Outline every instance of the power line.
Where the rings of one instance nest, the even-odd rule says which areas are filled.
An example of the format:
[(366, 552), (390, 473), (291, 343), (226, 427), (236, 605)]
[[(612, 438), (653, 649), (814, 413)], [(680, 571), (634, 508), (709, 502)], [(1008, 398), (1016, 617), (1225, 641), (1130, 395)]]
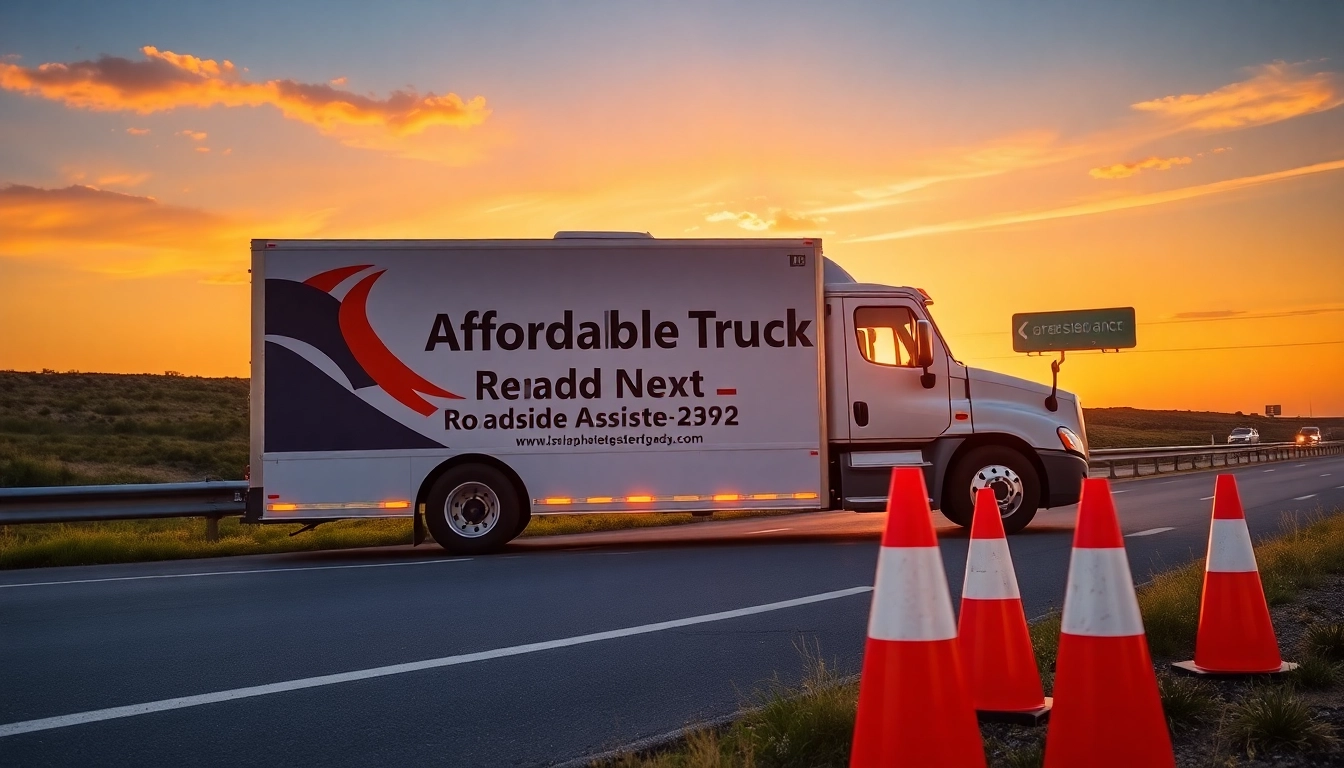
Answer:
[[(1125, 350), (1128, 354), (1141, 353), (1159, 353), (1233, 350), (1275, 348), (1344, 344), (1344, 340), (1305, 342), (1254, 345), (1242, 345), (1211, 347), (1172, 348), (1162, 349), (1137, 349)], [(1016, 359), (1022, 357), (1020, 355), (984, 357), (972, 357), (978, 360), (1007, 359)], [(1097, 350), (1068, 350), (1077, 353)], [(1049, 350), (1041, 352), (1042, 356), (1052, 354)]]
[[(1137, 326), (1177, 325), (1182, 324), (1210, 322), (1260, 320), (1305, 317), (1312, 315), (1339, 312), (1344, 312), (1344, 307), (1329, 307), (1317, 309), (1296, 310), (1268, 313), (1187, 318), (1177, 318), (1165, 320), (1136, 322)], [(955, 337), (978, 336), (994, 336), (1011, 335), (1013, 331), (1009, 330), (981, 331), (947, 334)]]

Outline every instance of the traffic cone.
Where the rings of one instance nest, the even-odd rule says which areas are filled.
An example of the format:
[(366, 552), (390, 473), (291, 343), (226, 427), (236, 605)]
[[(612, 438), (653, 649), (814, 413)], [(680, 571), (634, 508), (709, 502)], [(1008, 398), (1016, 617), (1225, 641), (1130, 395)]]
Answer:
[(850, 767), (931, 766), (984, 768), (985, 760), (981, 737), (960, 664), (950, 593), (934, 531), (921, 469), (894, 468), (888, 499), (888, 518), (880, 551), (870, 613)]
[(1228, 473), (1216, 477), (1212, 517), (1194, 660), (1172, 664), (1176, 669), (1195, 674), (1235, 675), (1281, 673), (1296, 668), (1296, 664), (1282, 661), (1261, 581), (1235, 478)]
[(1044, 768), (1159, 768), (1175, 768), (1174, 756), (1121, 534), (1107, 479), (1084, 479), (1064, 602), (1051, 716), (1046, 739)]
[(958, 638), (972, 702), (982, 721), (1012, 722), (1038, 726), (1048, 714), (1050, 705), (1043, 692), (1007, 541), (993, 489), (983, 488), (977, 492), (959, 617)]

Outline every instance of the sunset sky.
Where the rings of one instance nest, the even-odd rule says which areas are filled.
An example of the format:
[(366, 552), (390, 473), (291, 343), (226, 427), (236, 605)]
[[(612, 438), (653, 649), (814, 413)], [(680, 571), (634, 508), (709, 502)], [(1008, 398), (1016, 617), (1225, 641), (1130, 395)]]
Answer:
[(133, 13), (114, 3), (5, 0), (0, 18), (0, 369), (248, 375), (248, 240), (254, 237), (545, 238), (562, 229), (633, 229), (664, 237), (821, 236), (828, 254), (861, 280), (924, 287), (955, 355), (967, 363), (1048, 382), (1049, 360), (1013, 354), (1009, 330), (1012, 312), (1134, 305), (1140, 346), (1122, 355), (1072, 354), (1060, 379), (1088, 405), (1250, 411), (1281, 402), (1284, 414), (1344, 414), (1344, 3), (778, 3), (408, 3), (140, 2)]

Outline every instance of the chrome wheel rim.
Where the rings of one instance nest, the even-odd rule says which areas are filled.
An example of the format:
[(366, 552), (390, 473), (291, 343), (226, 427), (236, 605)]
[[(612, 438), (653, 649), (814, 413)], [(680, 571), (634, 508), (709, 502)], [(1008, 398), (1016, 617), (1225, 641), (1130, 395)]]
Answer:
[(1022, 479), (1015, 471), (1005, 465), (989, 465), (981, 469), (972, 477), (970, 491), (971, 498), (973, 505), (978, 491), (983, 488), (987, 488), (994, 492), (1001, 517), (1009, 517), (1021, 508), (1024, 498), (1024, 488)]
[(477, 482), (467, 482), (458, 486), (449, 493), (445, 503), (444, 516), (455, 533), (466, 538), (475, 538), (486, 535), (497, 525), (500, 515), (500, 504), (497, 494), (487, 485)]

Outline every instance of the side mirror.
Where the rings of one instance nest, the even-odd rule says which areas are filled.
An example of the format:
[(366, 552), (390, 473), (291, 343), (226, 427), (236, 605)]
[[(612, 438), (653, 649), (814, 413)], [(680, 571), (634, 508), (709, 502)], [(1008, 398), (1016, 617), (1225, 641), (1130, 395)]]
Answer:
[(928, 320), (918, 319), (916, 323), (916, 338), (917, 354), (916, 367), (927, 369), (934, 363), (934, 342), (932, 325)]
[(916, 366), (924, 369), (921, 378), (921, 385), (928, 390), (934, 387), (937, 379), (936, 374), (931, 373), (929, 369), (933, 364), (935, 355), (934, 338), (932, 325), (929, 321), (920, 318), (916, 322), (916, 340), (917, 352)]

